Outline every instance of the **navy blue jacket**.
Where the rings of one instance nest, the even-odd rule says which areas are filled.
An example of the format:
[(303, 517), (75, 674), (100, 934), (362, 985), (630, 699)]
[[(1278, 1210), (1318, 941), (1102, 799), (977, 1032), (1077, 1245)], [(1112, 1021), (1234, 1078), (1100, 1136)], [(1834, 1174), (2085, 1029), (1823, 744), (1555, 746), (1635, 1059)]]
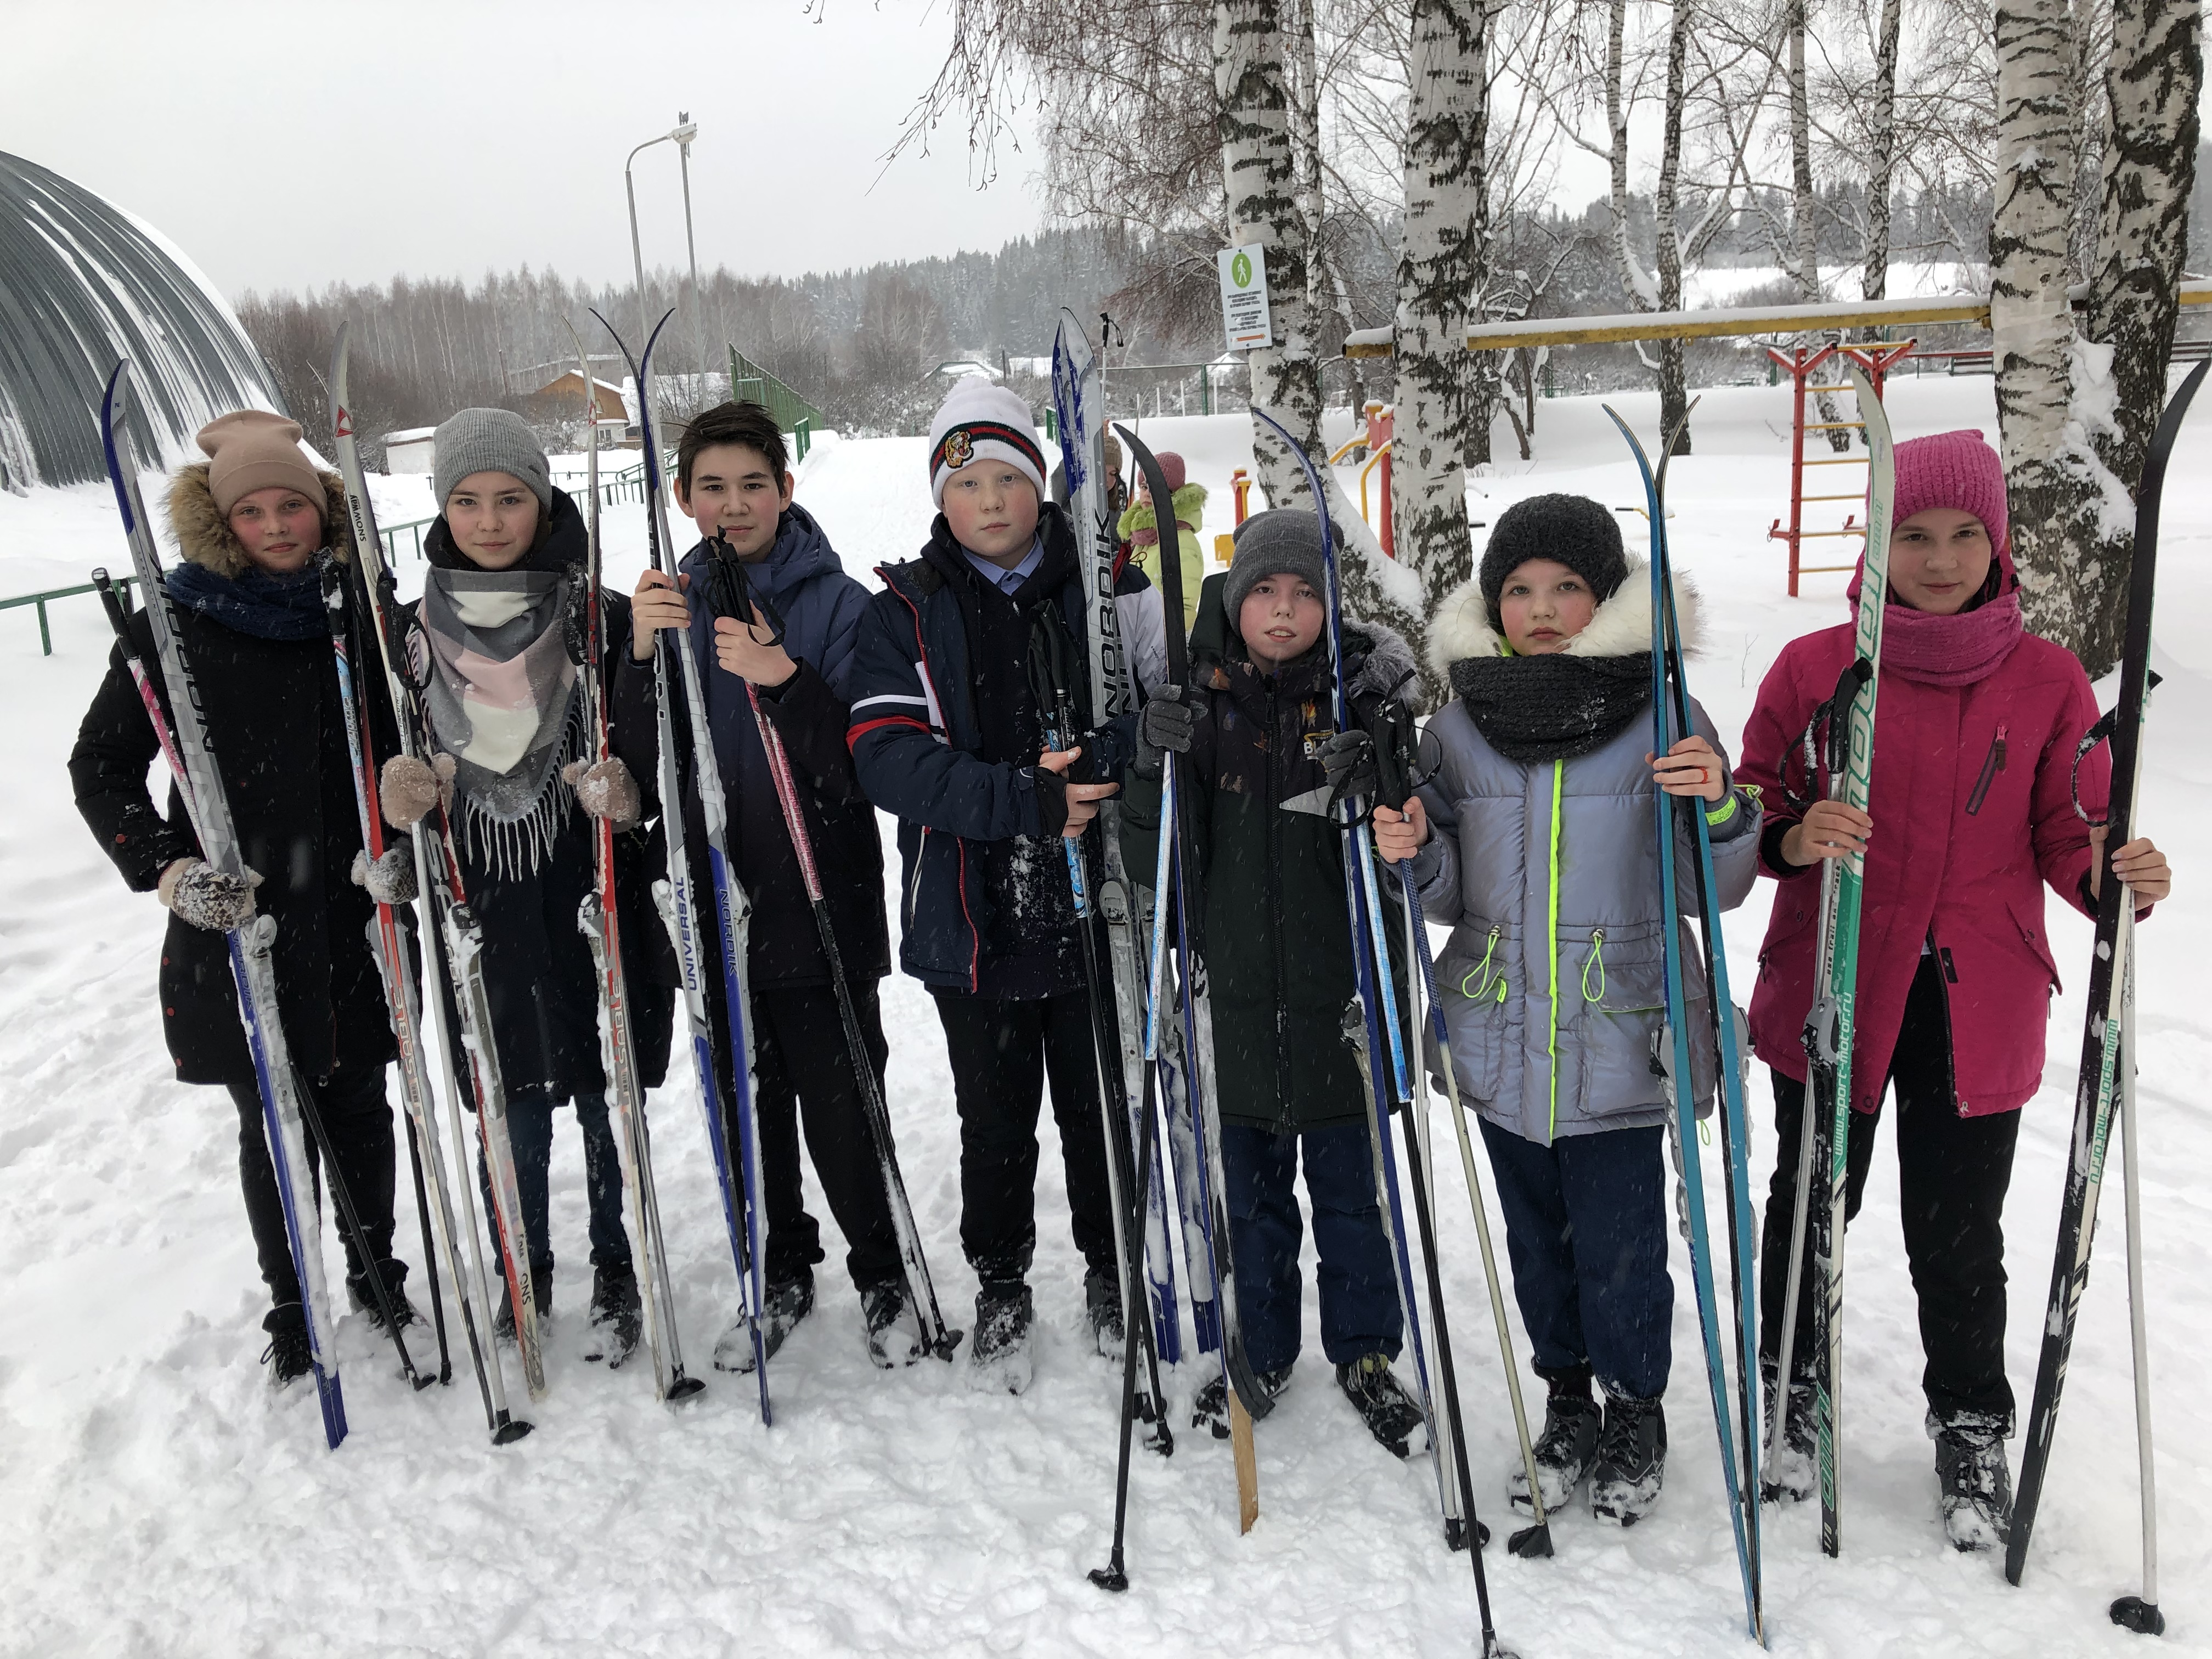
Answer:
[[(790, 764), (843, 968), (852, 978), (881, 978), (890, 969), (880, 840), (874, 810), (861, 789), (845, 739), (856, 638), (871, 597), (866, 586), (848, 574), (813, 515), (794, 503), (783, 514), (767, 558), (744, 569), (757, 603), (763, 599), (785, 626), (784, 648), (799, 667), (785, 685), (759, 690), (759, 707), (780, 736)], [(714, 653), (709, 545), (702, 541), (679, 563), (690, 605), (690, 629), (728, 811), (731, 849), (737, 876), (752, 903), (748, 954), (749, 981), (755, 989), (827, 986), (830, 974), (744, 682), (719, 667)], [(614, 680), (615, 744), (650, 799), (658, 789), (656, 690), (653, 665), (625, 654)], [(690, 778), (688, 715), (679, 690), (674, 720), (684, 757), (686, 823), (704, 892), (705, 830)]]
[[(848, 742), (861, 785), (875, 805), (897, 815), (902, 866), (901, 966), (929, 985), (994, 995), (989, 971), (990, 944), (1001, 900), (983, 878), (981, 844), (1051, 833), (1058, 822), (1041, 799), (1036, 766), (985, 760), (982, 725), (975, 701), (963, 589), (979, 580), (940, 514), (920, 557), (878, 569), (885, 590), (872, 596), (856, 642)], [(1118, 781), (1134, 744), (1134, 714), (1126, 713), (1101, 730), (1091, 712), (1085, 663), (1089, 630), (1070, 521), (1059, 507), (1047, 504), (1039, 522), (1049, 556), (1063, 556), (1070, 573), (1056, 595), (1056, 607), (1074, 643), (1078, 665), (1075, 723), (1083, 734), (1087, 780)], [(1149, 585), (1133, 566), (1116, 582), (1117, 611)]]

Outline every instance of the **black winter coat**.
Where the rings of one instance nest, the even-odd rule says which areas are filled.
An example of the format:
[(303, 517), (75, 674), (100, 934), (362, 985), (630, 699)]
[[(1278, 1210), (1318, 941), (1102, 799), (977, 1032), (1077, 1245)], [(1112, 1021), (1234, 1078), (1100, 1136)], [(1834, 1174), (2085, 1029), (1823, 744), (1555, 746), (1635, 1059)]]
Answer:
[[(509, 1096), (536, 1089), (562, 1098), (604, 1091), (597, 981), (589, 943), (578, 924), (581, 905), (596, 881), (595, 836), (590, 817), (571, 803), (543, 860), (529, 870), (497, 867), (474, 847), (465, 811), (453, 814), (466, 896), (483, 927), (485, 981), (503, 1085)], [(673, 1020), (675, 960), (650, 891), (652, 878), (665, 861), (659, 833), (640, 827), (616, 835), (616, 898), (641, 1085), (654, 1088), (665, 1079)], [(526, 568), (549, 570), (584, 565), (586, 530), (580, 513), (566, 492), (556, 491), (548, 535), (530, 555)], [(629, 605), (627, 596), (601, 590), (609, 665), (628, 657)], [(425, 538), (426, 556), (447, 568), (461, 565), (441, 516)]]
[[(294, 1062), (311, 1079), (328, 1076), (337, 1066), (381, 1066), (397, 1057), (379, 975), (366, 937), (374, 905), (349, 874), (362, 838), (330, 641), (270, 641), (246, 635), (179, 606), (180, 645), (194, 677), (247, 866), (263, 875), (256, 905), (277, 922), (274, 958), (280, 1015)], [(160, 758), (158, 741), (118, 646), (81, 728), (69, 764), (78, 810), (133, 890), (150, 893), (170, 861), (201, 854), (173, 783), (165, 815), (156, 811), (147, 787), (149, 767)], [(255, 1074), (242, 1033), (226, 937), (170, 917), (158, 975), (165, 1035), (179, 1082), (252, 1085)], [(394, 752), (397, 738), (381, 673), (362, 675), (369, 690), (372, 735), (381, 753)], [(160, 684), (150, 623), (142, 609), (131, 623), (142, 662)]]
[[(1334, 819), (1284, 805), (1326, 784), (1321, 763), (1307, 754), (1307, 738), (1335, 731), (1326, 641), (1272, 676), (1254, 665), (1223, 611), (1223, 576), (1207, 579), (1191, 641), (1192, 679), (1208, 708), (1185, 764), (1195, 856), (1188, 871), (1199, 897), (1193, 918), (1210, 976), (1219, 1109), (1224, 1121), (1285, 1133), (1364, 1120), (1367, 1102), (1354, 1051), (1343, 1039), (1344, 1014), (1356, 991), (1345, 881), (1343, 833)], [(1344, 640), (1356, 714), (1370, 721), (1382, 695), (1413, 665), (1405, 643), (1391, 630), (1346, 619)], [(1121, 824), (1126, 860), (1148, 883), (1157, 863), (1161, 784), (1131, 769)], [(1395, 978), (1403, 984), (1395, 889), (1385, 886)]]
[[(747, 568), (748, 581), (785, 624), (784, 647), (799, 668), (785, 685), (759, 691), (759, 708), (776, 732), (787, 757), (842, 966), (851, 981), (880, 978), (890, 971), (882, 849), (875, 809), (860, 787), (847, 741), (853, 647), (869, 592), (848, 574), (813, 517), (795, 505), (786, 511), (767, 559)], [(678, 567), (690, 579), (691, 629), (726, 806), (734, 873), (750, 902), (747, 981), (752, 989), (828, 987), (832, 977), (744, 681), (720, 668), (713, 653), (708, 548), (702, 542)], [(631, 658), (627, 628), (613, 678), (614, 746), (657, 810), (659, 787), (658, 693), (654, 663)], [(696, 791), (689, 713), (680, 680), (672, 682), (673, 717), (696, 891), (711, 902), (705, 827)]]

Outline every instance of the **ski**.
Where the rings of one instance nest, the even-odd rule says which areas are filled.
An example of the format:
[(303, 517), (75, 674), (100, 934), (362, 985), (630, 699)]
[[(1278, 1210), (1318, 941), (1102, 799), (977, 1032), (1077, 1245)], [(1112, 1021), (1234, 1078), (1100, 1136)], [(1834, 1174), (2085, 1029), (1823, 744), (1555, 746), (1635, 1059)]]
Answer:
[[(307, 1158), (301, 1088), (282, 1025), (274, 964), (275, 918), (260, 912), (226, 936), (246, 1043), (252, 1060), (307, 1330), (311, 1359), (327, 1445), (335, 1451), (349, 1432), (321, 1252), (318, 1205)], [(246, 869), (206, 719), (167, 590), (150, 523), (146, 517), (125, 422), (131, 409), (130, 362), (119, 361), (104, 391), (100, 424), (106, 464), (126, 533), (157, 653), (154, 672), (133, 660), (131, 670), (144, 707), (179, 780), (179, 793), (203, 858), (216, 870), (243, 880)], [(167, 726), (151, 673), (157, 672), (177, 724)]]
[[(2112, 1109), (2124, 1074), (2134, 1072), (2136, 1055), (2122, 1041), (2132, 975), (2133, 894), (2106, 869), (2101, 878), (2073, 1129), (2039, 1364), (2006, 1552), (2005, 1577), (2015, 1586), (2021, 1582), (2039, 1504), (2081, 1296), (2086, 1288)], [(2074, 761), (2077, 778), (2081, 760), (2108, 730), (2112, 774), (2105, 842), (2092, 858), (2104, 858), (2133, 837), (2139, 790), (2142, 730), (2152, 677), (2148, 662), (2162, 493), (2167, 464), (2187, 410), (2212, 364), (2200, 363), (2174, 393), (2160, 417), (2139, 484), (2118, 702), (2113, 714), (2085, 734)]]
[[(657, 1398), (672, 1403), (696, 1395), (705, 1384), (685, 1371), (674, 1316), (674, 1300), (652, 1161), (645, 1093), (638, 1075), (617, 890), (614, 825), (609, 817), (593, 817), (594, 881), (579, 910), (578, 923), (593, 957), (602, 1066), (617, 1117), (616, 1148), (624, 1187), (646, 1337), (653, 1355)], [(582, 635), (578, 659), (586, 729), (594, 763), (605, 763), (611, 754), (603, 665), (609, 644), (601, 594), (602, 558), (597, 403), (588, 356), (572, 326), (586, 404), (586, 556), (581, 598)]]
[[(925, 1352), (949, 1363), (964, 1333), (947, 1327), (941, 1312), (896, 1152), (889, 1112), (866, 1043), (834, 929), (797, 781), (780, 733), (763, 707), (755, 685), (746, 681), (746, 694), (831, 977), (850, 1062), (859, 1080), (863, 1109), (900, 1252), (902, 1273)], [(764, 622), (779, 645), (784, 638), (784, 625), (764, 594), (753, 593), (743, 563), (718, 535), (713, 550), (709, 588), (714, 614), (746, 623)]]
[[(747, 957), (750, 903), (731, 865), (726, 796), (712, 743), (699, 665), (686, 631), (665, 631), (654, 653), (660, 798), (668, 846), (666, 881), (655, 884), (655, 895), (680, 963), (684, 1005), (717, 1185), (738, 1276), (741, 1317), (750, 1334), (762, 1422), (773, 1425), (761, 1316), (766, 1297), (762, 1245), (763, 1217)], [(720, 1083), (708, 984), (701, 956), (705, 943), (682, 805), (683, 763), (674, 725), (673, 688), (681, 684), (690, 733), (691, 772), (704, 825), (725, 1027), (722, 1042), (732, 1076), (732, 1109), (726, 1110)], [(652, 411), (651, 354), (673, 310), (658, 323), (635, 357), (603, 316), (599, 318), (629, 362), (637, 390), (650, 565), (676, 582), (676, 561), (666, 520), (662, 464)], [(734, 1166), (729, 1140), (733, 1128), (738, 1144)]]
[[(1747, 1270), (1753, 1230), (1748, 1182), (1746, 1110), (1741, 1058), (1729, 983), (1709, 822), (1701, 805), (1677, 800), (1653, 786), (1662, 900), (1669, 1080), (1674, 1135), (1689, 1224), (1693, 1281), (1749, 1633), (1765, 1645), (1756, 1447), (1759, 1401), (1755, 1272)], [(1732, 1425), (1700, 1155), (1678, 898), (1678, 820), (1686, 815), (1692, 823), (1693, 873), (1719, 1081), (1738, 1375)], [(1652, 623), (1654, 755), (1664, 757), (1680, 739), (1693, 734), (1665, 521), (1664, 477), (1680, 426), (1668, 434), (1657, 475), (1632, 428), (1608, 404), (1607, 411), (1632, 452), (1644, 484), (1649, 527)]]
[[(1346, 1039), (1358, 1057), (1367, 1093), (1382, 1221), (1395, 1261), (1408, 1346), (1414, 1357), (1449, 1544), (1466, 1549), (1473, 1573), (1485, 1659), (1511, 1659), (1495, 1632), (1482, 1556), (1487, 1534), (1476, 1512), (1444, 1310), (1425, 1153), (1412, 1121), (1415, 1114), (1405, 1030), (1390, 970), (1377, 866), (1366, 809), (1349, 798), (1337, 806), (1346, 836), (1345, 866), (1357, 990), (1345, 1013)], [(1301, 468), (1318, 524), (1326, 582), (1324, 631), (1334, 681), (1334, 724), (1339, 732), (1358, 729), (1345, 672), (1340, 562), (1322, 481), (1306, 451), (1275, 418), (1255, 406), (1253, 416), (1271, 428)], [(1432, 1399), (1388, 1116), (1394, 1104), (1405, 1105), (1413, 1205), (1424, 1248), (1444, 1410), (1437, 1412)], [(1164, 478), (1151, 485), (1158, 499)]]
[[(1138, 708), (1136, 680), (1121, 633), (1115, 586), (1116, 530), (1107, 506), (1103, 465), (1104, 418), (1092, 418), (1093, 395), (1103, 398), (1099, 365), (1079, 321), (1064, 309), (1054, 342), (1053, 388), (1080, 577), (1086, 599), (1089, 705), (1094, 723), (1102, 724)], [(1130, 1145), (1148, 1139), (1138, 1119), (1147, 1098), (1140, 1032), (1145, 1022), (1143, 921), (1120, 847), (1120, 801), (1111, 797), (1098, 806), (1100, 873), (1089, 898), (1104, 925), (1112, 993), (1110, 1030), (1103, 1019), (1100, 1034), (1102, 1081), (1118, 1074), (1118, 1084), (1103, 1091), (1103, 1100), (1118, 1103)], [(1143, 1182), (1147, 1195), (1141, 1213), (1143, 1268), (1150, 1286), (1155, 1400), (1158, 1364), (1180, 1361), (1181, 1334), (1161, 1151), (1156, 1137)], [(1127, 1229), (1117, 1209), (1117, 1244)]]
[[(504, 1273), (527, 1389), (534, 1400), (545, 1392), (543, 1358), (502, 1079), (491, 1025), (489, 994), (482, 969), (482, 928), (467, 899), (451, 817), (441, 802), (416, 823), (411, 835), (416, 869), (430, 900), (434, 958), (453, 995), (432, 998), (441, 1041), (457, 1085), (448, 1098), (453, 1141), (459, 1147), (468, 1143), (461, 1097), (465, 1090), (474, 1099), (477, 1141), (487, 1170)], [(362, 467), (349, 396), (349, 329), (342, 324), (334, 345), (330, 385), (334, 435), (368, 618), (376, 637), (399, 731), (402, 754), (426, 762), (430, 750), (428, 702), (410, 665), (395, 574), (387, 561)], [(465, 1177), (458, 1183), (479, 1310), (489, 1305), (472, 1183)], [(501, 1370), (494, 1346), (486, 1345), (496, 1436), (509, 1426)], [(526, 1423), (510, 1438), (530, 1431)]]

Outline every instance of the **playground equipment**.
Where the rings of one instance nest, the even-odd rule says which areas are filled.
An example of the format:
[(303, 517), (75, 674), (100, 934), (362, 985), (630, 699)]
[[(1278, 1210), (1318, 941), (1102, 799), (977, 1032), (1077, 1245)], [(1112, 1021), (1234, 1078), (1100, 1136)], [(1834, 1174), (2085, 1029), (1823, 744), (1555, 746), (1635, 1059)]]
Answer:
[(1864, 432), (1863, 416), (1845, 421), (1808, 420), (1808, 399), (1815, 414), (1820, 397), (1856, 396), (1850, 380), (1818, 382), (1812, 377), (1832, 359), (1842, 356), (1860, 366), (1879, 400), (1890, 369), (1913, 352), (1913, 340), (1899, 343), (1765, 348), (1771, 361), (1790, 377), (1793, 391), (1790, 503), (1787, 529), (1778, 517), (1767, 534), (1788, 546), (1788, 593), (1798, 598), (1802, 574), (1849, 572), (1857, 566), (1856, 557), (1838, 565), (1808, 566), (1802, 563), (1802, 543), (1809, 539), (1864, 538), (1867, 528), (1856, 512), (1849, 514), (1841, 527), (1806, 529), (1802, 520), (1806, 503), (1865, 502), (1867, 486), (1863, 481), (1856, 490), (1806, 494), (1806, 470), (1810, 467), (1870, 467), (1869, 455), (1848, 451), (1808, 460), (1804, 452), (1808, 433)]

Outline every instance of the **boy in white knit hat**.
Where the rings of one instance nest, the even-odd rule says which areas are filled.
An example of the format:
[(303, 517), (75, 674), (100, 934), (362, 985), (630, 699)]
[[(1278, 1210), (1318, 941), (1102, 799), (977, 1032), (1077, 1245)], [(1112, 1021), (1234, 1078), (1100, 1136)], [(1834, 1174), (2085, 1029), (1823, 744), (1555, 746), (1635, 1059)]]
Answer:
[[(1077, 847), (1097, 879), (1095, 836), (1085, 834), (1101, 799), (1114, 793), (1133, 741), (1130, 715), (1100, 726), (1090, 706), (1086, 603), (1073, 528), (1064, 510), (1048, 502), (1044, 456), (1029, 409), (1012, 392), (977, 376), (956, 383), (931, 423), (929, 481), (940, 513), (918, 558), (884, 568), (855, 646), (849, 743), (863, 789), (901, 820), (902, 967), (931, 988), (946, 1036), (962, 1128), (963, 1249), (980, 1282), (970, 1376), (978, 1386), (1020, 1393), (1029, 1381), (1037, 1116), (1048, 1077), (1060, 1136), (1075, 1244), (1085, 1261), (1087, 1330), (1101, 1353), (1119, 1354), (1122, 1315), (1091, 1012), (1065, 844)], [(1131, 600), (1145, 594), (1142, 575), (1124, 577)]]

